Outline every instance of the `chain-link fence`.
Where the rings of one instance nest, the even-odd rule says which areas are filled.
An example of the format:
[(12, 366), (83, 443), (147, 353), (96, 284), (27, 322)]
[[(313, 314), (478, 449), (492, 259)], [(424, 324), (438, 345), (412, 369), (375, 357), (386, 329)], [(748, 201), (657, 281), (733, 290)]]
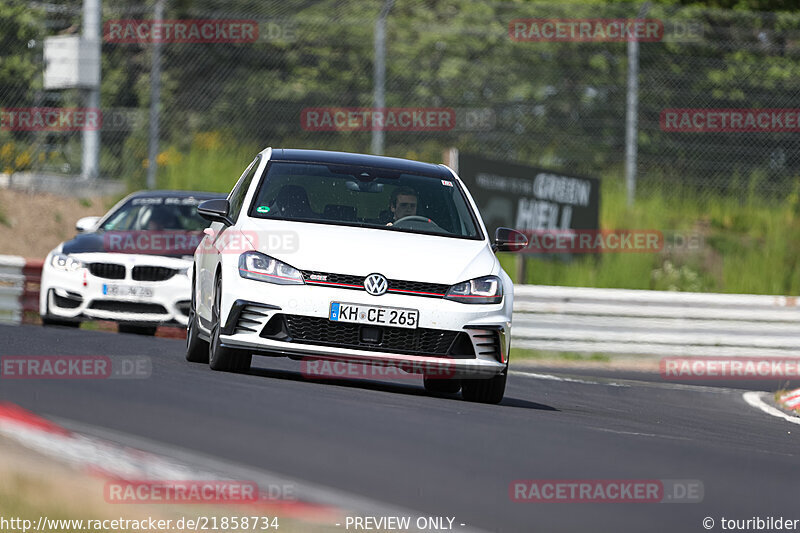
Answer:
[[(436, 111), (438, 120), (384, 128), (385, 154), (440, 162), (443, 148), (454, 146), (471, 153), (611, 179), (624, 177), (627, 116), (631, 107), (628, 71), (631, 58), (639, 59), (636, 152), (637, 195), (680, 189), (696, 193), (755, 194), (772, 198), (786, 196), (800, 177), (800, 126), (794, 106), (800, 92), (800, 14), (775, 14), (636, 4), (582, 5), (472, 1), (253, 1), (171, 0), (164, 2), (165, 20), (186, 22), (214, 20), (245, 21), (258, 31), (192, 39), (166, 36), (161, 47), (159, 163), (159, 184), (175, 185), (164, 179), (165, 168), (183, 163), (197, 150), (237, 153), (272, 146), (370, 152), (375, 123), (366, 112), (374, 105), (375, 26), (382, 8), (387, 6), (385, 120), (392, 110)], [(0, 106), (6, 110), (0, 134), (0, 171), (30, 170), (78, 174), (81, 169), (81, 132), (8, 127), (8, 109), (84, 107), (84, 91), (43, 89), (43, 41), (48, 36), (80, 33), (82, 3), (75, 0), (0, 5)], [(149, 112), (152, 82), (154, 2), (103, 3), (100, 175), (108, 179), (126, 179), (133, 187), (144, 186), (148, 163)], [(636, 37), (638, 52), (618, 33), (621, 27)], [(638, 15), (644, 26), (631, 26)]]

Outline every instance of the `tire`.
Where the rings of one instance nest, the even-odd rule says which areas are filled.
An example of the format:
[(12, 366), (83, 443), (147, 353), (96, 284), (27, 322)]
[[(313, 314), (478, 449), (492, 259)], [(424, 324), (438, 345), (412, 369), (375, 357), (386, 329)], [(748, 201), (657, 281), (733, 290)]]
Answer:
[(454, 394), (460, 392), (462, 385), (461, 380), (457, 379), (429, 378), (424, 376), (423, 381), (424, 387), (427, 392), (433, 394)]
[(198, 329), (197, 318), (195, 310), (195, 283), (193, 279), (192, 286), (192, 292), (190, 310), (187, 326), (187, 338), (185, 358), (188, 361), (194, 363), (209, 363), (209, 344), (198, 336)]
[(211, 340), (209, 344), (209, 365), (212, 370), (239, 373), (247, 372), (250, 368), (252, 360), (252, 354), (243, 350), (228, 348), (221, 346), (220, 335), (221, 323), (220, 313), (221, 301), (221, 279), (217, 278), (215, 285), (214, 298), (214, 302), (212, 306), (212, 321)]
[(462, 380), (462, 398), (467, 401), (491, 404), (497, 404), (501, 402), (503, 398), (506, 386), (507, 376), (507, 370), (502, 373), (491, 378), (481, 379), (466, 379)]
[(146, 336), (154, 336), (157, 330), (157, 326), (146, 326), (138, 325), (122, 324), (118, 324), (118, 331), (121, 333), (125, 333), (136, 334)]
[(80, 321), (73, 321), (53, 318), (46, 316), (41, 316), (42, 324), (44, 326), (58, 326), (74, 328), (78, 328), (80, 325)]

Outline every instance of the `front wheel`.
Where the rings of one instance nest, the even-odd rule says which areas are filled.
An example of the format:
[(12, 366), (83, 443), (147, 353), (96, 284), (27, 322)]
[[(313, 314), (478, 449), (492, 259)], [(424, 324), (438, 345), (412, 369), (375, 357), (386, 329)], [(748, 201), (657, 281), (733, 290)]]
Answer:
[(209, 365), (212, 370), (229, 372), (242, 373), (247, 372), (250, 368), (252, 360), (252, 354), (243, 350), (228, 348), (221, 345), (220, 337), (221, 321), (220, 315), (221, 303), (221, 281), (218, 277), (215, 287), (214, 302), (212, 308), (212, 323), (211, 340), (209, 344)]
[(507, 370), (502, 373), (491, 378), (479, 379), (466, 379), (462, 380), (462, 398), (467, 401), (494, 404), (500, 403), (503, 399), (506, 386), (507, 376)]
[(154, 336), (157, 330), (157, 326), (143, 326), (139, 325), (119, 324), (118, 327), (118, 333), (126, 333), (142, 335), (147, 336)]
[(195, 363), (209, 363), (209, 347), (208, 343), (200, 338), (198, 334), (197, 318), (193, 309), (191, 309), (188, 320), (187, 329), (187, 340), (185, 357), (187, 361)]
[(461, 381), (457, 379), (434, 378), (425, 376), (423, 379), (423, 384), (426, 391), (432, 394), (453, 394), (458, 393), (461, 388)]
[(198, 324), (198, 319), (196, 314), (195, 293), (195, 282), (193, 278), (192, 283), (192, 290), (190, 310), (187, 325), (187, 340), (185, 357), (187, 361), (197, 363), (209, 363), (209, 347), (208, 343), (199, 337)]

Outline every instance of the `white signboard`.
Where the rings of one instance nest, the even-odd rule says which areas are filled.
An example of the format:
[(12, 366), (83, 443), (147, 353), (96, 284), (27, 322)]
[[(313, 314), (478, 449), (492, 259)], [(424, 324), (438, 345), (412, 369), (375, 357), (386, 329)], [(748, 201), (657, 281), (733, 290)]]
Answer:
[(44, 41), (44, 59), (45, 63), (44, 84), (44, 89), (98, 88), (100, 83), (100, 42), (84, 39), (79, 35), (48, 36)]

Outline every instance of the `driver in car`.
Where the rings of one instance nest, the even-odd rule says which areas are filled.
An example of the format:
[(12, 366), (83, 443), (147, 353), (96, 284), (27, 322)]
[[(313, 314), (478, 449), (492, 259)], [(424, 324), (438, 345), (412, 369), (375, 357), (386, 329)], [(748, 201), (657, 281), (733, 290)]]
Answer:
[(180, 225), (177, 218), (171, 213), (164, 209), (153, 208), (149, 219), (146, 226), (146, 230), (151, 231), (161, 231), (169, 229), (174, 230), (179, 229)]
[(416, 215), (417, 211), (418, 196), (416, 191), (410, 187), (402, 186), (397, 188), (392, 192), (390, 204), (390, 209), (392, 213), (393, 220), (386, 225), (391, 227), (393, 223), (405, 217)]

